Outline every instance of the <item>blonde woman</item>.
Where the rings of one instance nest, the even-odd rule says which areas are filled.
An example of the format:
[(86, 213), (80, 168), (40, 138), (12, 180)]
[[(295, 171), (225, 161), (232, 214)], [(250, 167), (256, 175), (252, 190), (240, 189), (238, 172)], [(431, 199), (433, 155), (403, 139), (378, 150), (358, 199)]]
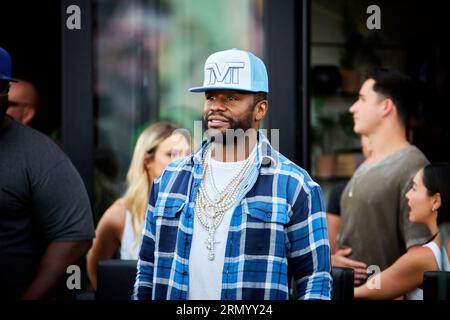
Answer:
[(120, 247), (120, 258), (125, 260), (138, 258), (139, 245), (151, 186), (154, 179), (162, 173), (168, 163), (186, 155), (190, 153), (190, 146), (187, 137), (181, 133), (175, 132), (176, 128), (169, 123), (156, 123), (145, 130), (140, 136), (136, 144), (127, 177), (127, 189), (123, 197), (110, 206), (99, 221), (96, 231), (96, 237), (89, 253), (87, 262), (88, 274), (92, 288), (96, 291), (97, 273), (97, 265), (99, 261), (113, 258)]

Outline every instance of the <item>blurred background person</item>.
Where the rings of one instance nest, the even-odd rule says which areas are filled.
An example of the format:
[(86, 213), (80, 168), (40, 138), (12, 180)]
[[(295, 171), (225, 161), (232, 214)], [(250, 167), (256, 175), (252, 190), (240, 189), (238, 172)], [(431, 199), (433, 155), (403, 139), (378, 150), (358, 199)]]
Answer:
[(178, 131), (176, 127), (168, 123), (157, 123), (145, 129), (139, 137), (136, 144), (127, 176), (127, 189), (123, 197), (114, 202), (104, 214), (100, 220), (96, 230), (96, 238), (88, 255), (88, 274), (92, 288), (96, 291), (97, 273), (97, 266), (99, 261), (114, 258), (118, 249), (120, 248), (119, 259), (130, 260), (137, 260), (140, 240), (151, 187), (153, 180), (160, 175), (169, 163), (190, 154), (190, 142), (188, 137)]
[[(329, 200), (327, 204), (327, 220), (331, 254), (333, 254), (339, 250), (338, 239), (339, 239), (340, 217), (341, 208), (340, 203), (342, 194), (348, 182), (348, 179), (346, 179), (337, 183), (330, 192)], [(370, 145), (368, 137), (362, 134), (360, 138), (361, 143), (361, 147), (364, 158), (366, 162), (370, 156), (372, 151)], [(349, 249), (343, 249), (347, 251)]]
[(80, 265), (85, 254), (90, 247), (94, 236), (94, 227), (89, 199), (82, 179), (69, 158), (57, 145), (46, 136), (35, 130), (18, 122), (6, 113), (9, 99), (8, 94), (11, 83), (17, 80), (11, 78), (11, 58), (8, 52), (0, 47), (0, 299), (74, 299), (75, 291), (70, 289), (65, 280), (69, 266)]
[[(446, 244), (442, 244), (439, 235), (439, 224), (450, 222), (450, 163), (440, 163), (428, 165), (419, 171), (414, 178), (412, 187), (406, 195), (410, 209), (409, 218), (411, 222), (425, 225), (430, 231), (432, 236), (429, 242), (413, 251), (409, 251), (402, 256), (389, 268), (374, 277), (378, 277), (379, 288), (370, 288), (367, 284), (371, 283), (370, 278), (368, 283), (355, 289), (355, 299), (392, 299), (406, 295), (407, 300), (423, 300), (423, 290), (419, 288), (422, 284), (424, 271), (450, 271), (450, 266), (448, 254), (450, 243), (448, 236), (446, 238)], [(441, 251), (440, 246), (447, 248)]]
[(417, 86), (411, 78), (397, 71), (379, 69), (368, 76), (360, 88), (358, 99), (349, 109), (353, 117), (353, 132), (368, 137), (372, 155), (355, 172), (345, 188), (341, 197), (341, 209), (339, 235), (339, 249), (332, 256), (332, 267), (349, 267), (354, 269), (355, 282), (359, 284), (366, 281), (368, 274), (368, 267), (376, 268), (382, 271), (388, 268), (407, 251), (416, 249), (428, 241), (431, 235), (425, 226), (410, 222), (408, 216), (409, 211), (405, 195), (410, 188), (412, 180), (417, 171), (429, 163), (424, 154), (407, 140), (406, 130), (408, 115), (411, 111), (416, 109), (419, 100)]
[(11, 82), (9, 91), (8, 104), (7, 114), (15, 119), (25, 125), (29, 125), (35, 116), (39, 105), (39, 95), (37, 90), (35, 86), (30, 82), (26, 80), (21, 79), (17, 79), (19, 82)]

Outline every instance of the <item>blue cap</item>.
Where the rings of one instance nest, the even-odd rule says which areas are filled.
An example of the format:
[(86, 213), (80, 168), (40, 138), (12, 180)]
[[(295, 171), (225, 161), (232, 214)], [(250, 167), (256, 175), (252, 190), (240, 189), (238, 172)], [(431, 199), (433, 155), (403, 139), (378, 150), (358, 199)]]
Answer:
[(0, 46), (0, 80), (10, 81), (17, 82), (17, 80), (16, 80), (11, 77), (12, 75), (12, 65), (11, 58), (8, 52), (2, 48)]
[(199, 87), (190, 88), (189, 91), (194, 92), (202, 92), (212, 90), (232, 90), (269, 93), (268, 84), (268, 77), (266, 68), (264, 62), (252, 53), (246, 51), (235, 49), (231, 49), (211, 54), (206, 60), (204, 68), (204, 77), (203, 86)]

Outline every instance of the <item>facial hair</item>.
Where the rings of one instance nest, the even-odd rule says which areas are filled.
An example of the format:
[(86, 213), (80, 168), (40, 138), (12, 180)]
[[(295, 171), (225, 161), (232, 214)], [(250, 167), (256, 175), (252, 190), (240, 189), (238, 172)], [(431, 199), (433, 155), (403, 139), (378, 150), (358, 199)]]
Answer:
[[(203, 131), (208, 131), (208, 138), (212, 141), (216, 140), (216, 137), (220, 138), (217, 136), (222, 135), (221, 140), (217, 139), (220, 141), (226, 141), (227, 135), (227, 131), (236, 132), (236, 130), (240, 129), (246, 132), (247, 130), (252, 128), (252, 116), (253, 118), (252, 112), (249, 112), (247, 116), (243, 118), (239, 119), (234, 119), (220, 113), (212, 113), (202, 119), (202, 123)], [(219, 116), (226, 119), (229, 125), (229, 126), (224, 133), (216, 129), (208, 129), (208, 119), (212, 116)]]

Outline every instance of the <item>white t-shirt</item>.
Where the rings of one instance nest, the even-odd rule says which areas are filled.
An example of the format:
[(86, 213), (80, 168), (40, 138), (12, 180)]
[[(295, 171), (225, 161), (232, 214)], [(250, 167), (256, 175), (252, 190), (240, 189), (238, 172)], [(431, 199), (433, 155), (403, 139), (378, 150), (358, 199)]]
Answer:
[[(221, 296), (222, 282), (222, 272), (224, 263), (225, 251), (229, 228), (231, 222), (232, 214), (236, 206), (234, 206), (226, 212), (222, 220), (215, 233), (215, 239), (218, 243), (214, 244), (215, 259), (211, 261), (208, 258), (208, 251), (206, 247), (206, 241), (209, 234), (199, 221), (196, 215), (194, 219), (192, 244), (189, 261), (189, 289), (188, 300), (220, 300)], [(245, 164), (246, 160), (235, 162), (222, 162), (211, 159), (211, 168), (216, 188), (221, 192), (225, 187)], [(204, 183), (206, 191), (210, 199), (216, 199), (217, 194), (213, 192), (212, 182), (209, 174), (206, 174)]]

